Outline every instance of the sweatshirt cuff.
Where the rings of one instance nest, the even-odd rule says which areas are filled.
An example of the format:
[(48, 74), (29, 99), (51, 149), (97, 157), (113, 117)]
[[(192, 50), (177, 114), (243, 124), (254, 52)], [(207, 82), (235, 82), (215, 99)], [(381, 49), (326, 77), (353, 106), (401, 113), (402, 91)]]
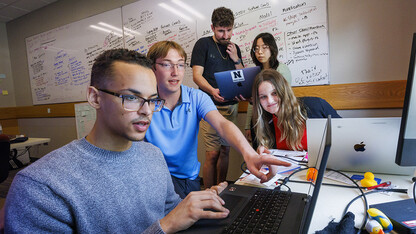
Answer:
[(142, 233), (146, 234), (164, 234), (166, 233), (162, 230), (159, 220), (156, 222), (155, 222), (150, 226)]

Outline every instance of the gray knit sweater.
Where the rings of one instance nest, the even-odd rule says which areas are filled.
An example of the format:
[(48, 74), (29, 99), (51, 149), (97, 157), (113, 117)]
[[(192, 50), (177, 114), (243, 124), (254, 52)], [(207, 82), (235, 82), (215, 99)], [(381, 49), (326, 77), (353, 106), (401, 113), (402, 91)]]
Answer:
[(160, 227), (159, 220), (174, 208), (180, 201), (179, 196), (175, 193), (169, 172), (163, 156), (160, 150), (151, 144), (144, 142), (134, 142), (131, 148), (123, 152), (116, 152), (100, 149), (89, 143), (84, 139), (76, 140), (46, 155), (17, 174), (9, 191), (5, 205), (6, 209), (5, 233), (138, 233), (142, 232), (155, 233), (163, 233)]

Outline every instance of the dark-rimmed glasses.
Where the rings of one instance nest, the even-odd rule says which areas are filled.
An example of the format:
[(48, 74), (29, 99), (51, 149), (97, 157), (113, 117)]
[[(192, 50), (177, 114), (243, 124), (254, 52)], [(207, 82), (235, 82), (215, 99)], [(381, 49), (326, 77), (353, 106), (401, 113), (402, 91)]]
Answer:
[(122, 98), (122, 104), (123, 108), (127, 111), (137, 111), (141, 109), (143, 105), (147, 102), (150, 108), (153, 112), (157, 112), (161, 110), (165, 102), (165, 100), (156, 98), (157, 99), (146, 99), (142, 97), (135, 95), (125, 94), (121, 94), (103, 89), (96, 89), (98, 90), (111, 95)]

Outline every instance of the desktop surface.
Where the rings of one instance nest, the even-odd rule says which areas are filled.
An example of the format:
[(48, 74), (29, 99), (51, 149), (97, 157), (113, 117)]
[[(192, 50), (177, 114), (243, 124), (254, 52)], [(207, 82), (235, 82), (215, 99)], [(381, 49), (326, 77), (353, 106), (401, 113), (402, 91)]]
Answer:
[(26, 141), (18, 143), (14, 143), (10, 144), (11, 151), (12, 149), (16, 149), (28, 147), (36, 145), (46, 144), (50, 142), (51, 139), (49, 138), (28, 138)]
[[(335, 186), (332, 184), (339, 185), (349, 186), (349, 185), (330, 179), (326, 176), (320, 189), (319, 195), (312, 218), (308, 233), (314, 233), (317, 231), (323, 230), (331, 221), (337, 222), (341, 221), (344, 210), (350, 201), (361, 194), (358, 188), (342, 187)], [(380, 192), (366, 195), (369, 206), (372, 205), (395, 201), (400, 201), (410, 199), (406, 193), (390, 192)], [(411, 176), (401, 175), (375, 174), (375, 178), (380, 178), (382, 182), (391, 181), (391, 185), (398, 189), (407, 189), (412, 185)], [(286, 185), (294, 192), (307, 193), (310, 186), (306, 182), (306, 170), (294, 174)], [(360, 228), (364, 222), (365, 212), (364, 204), (362, 199), (357, 199), (350, 207), (348, 211), (352, 212), (355, 217), (354, 222), (356, 228)], [(275, 186), (267, 186), (260, 184), (256, 185), (257, 186), (271, 189)], [(344, 172), (348, 175), (356, 174), (363, 175), (363, 173), (351, 172)]]
[[(329, 179), (325, 179), (321, 188), (315, 210), (308, 233), (312, 233), (323, 229), (333, 220), (338, 223), (342, 219), (342, 215), (349, 202), (357, 196), (361, 194), (357, 188), (349, 188), (333, 186), (328, 184), (342, 184)], [(408, 195), (404, 193), (390, 192), (382, 192), (378, 193), (370, 194), (366, 196), (369, 205), (409, 199)], [(391, 181), (392, 185), (402, 189), (408, 189), (411, 184), (411, 176), (379, 174), (375, 174), (375, 176), (383, 181)], [(355, 216), (355, 227), (360, 228), (363, 223), (365, 215), (365, 211), (364, 204), (361, 199), (357, 199), (350, 207), (348, 211), (351, 211)], [(294, 191), (300, 191), (305, 189), (305, 184), (293, 182), (289, 182), (287, 185)], [(306, 172), (304, 171), (293, 176), (292, 180), (297, 180), (304, 181), (306, 177)]]

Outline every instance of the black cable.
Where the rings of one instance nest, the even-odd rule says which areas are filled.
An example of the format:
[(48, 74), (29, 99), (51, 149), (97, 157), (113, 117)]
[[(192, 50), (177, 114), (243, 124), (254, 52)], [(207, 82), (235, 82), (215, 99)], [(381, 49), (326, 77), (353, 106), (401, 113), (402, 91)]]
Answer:
[(281, 186), (285, 186), (286, 187), (288, 192), (292, 192), (291, 191), (290, 187), (285, 184), (278, 184), (278, 186), (273, 189), (276, 190), (281, 190)]
[[(322, 183), (322, 185), (329, 186), (339, 187), (346, 188), (357, 188), (356, 186), (348, 185), (337, 184), (331, 183)], [(293, 180), (288, 180), (288, 182), (299, 183), (310, 183), (309, 181), (305, 181)], [(363, 189), (365, 187), (359, 187)], [(278, 179), (281, 180), (283, 179)]]
[[(389, 192), (393, 192), (406, 193), (406, 190), (402, 189), (384, 189), (376, 188), (376, 189), (365, 193), (365, 195), (374, 194), (372, 193)], [(344, 211), (345, 214), (346, 212), (352, 203), (363, 196), (362, 194), (361, 194), (357, 196), (348, 203)]]
[[(366, 222), (365, 222), (368, 218), (368, 212), (367, 214), (368, 206), (368, 202), (362, 189), (355, 181), (345, 174), (337, 170), (332, 170), (334, 169), (327, 168), (327, 170), (336, 172), (342, 175), (347, 178), (354, 183), (355, 186), (347, 186), (351, 188), (358, 188), (361, 193), (361, 194), (363, 197), (365, 205), (365, 218), (362, 226), (361, 229), (364, 229), (365, 227)], [(286, 178), (285, 179), (287, 183), (289, 180), (292, 175), (301, 171), (308, 169), (308, 167), (306, 168), (301, 168), (294, 172)], [(344, 210), (343, 217), (346, 213), (346, 210)], [(303, 182), (301, 183), (311, 183), (309, 182), (301, 181)], [(329, 185), (337, 186), (339, 185), (331, 184)], [(348, 187), (343, 185), (339, 187)], [(324, 182), (323, 184), (325, 184)]]
[[(368, 208), (369, 208), (367, 199), (364, 192), (363, 191), (362, 187), (361, 187), (357, 184), (355, 180), (352, 179), (347, 175), (340, 171), (328, 168), (327, 169), (327, 170), (336, 172), (342, 175), (347, 178), (355, 184), (356, 188), (358, 188), (361, 193), (362, 196), (364, 200), (365, 212), (364, 210), (365, 215), (363, 223), (360, 229), (360, 230), (364, 230), (365, 228), (366, 222), (368, 218), (368, 214), (367, 212)], [(346, 214), (347, 210), (344, 210), (343, 217)]]
[(380, 191), (382, 192), (386, 191), (384, 192), (392, 192), (403, 193), (407, 194), (407, 189), (392, 189), (386, 188), (388, 189), (384, 188), (375, 188), (375, 189)]
[(245, 161), (243, 161), (243, 162), (240, 166), (241, 171), (245, 173), (250, 174), (250, 173), (247, 168), (246, 166), (244, 170), (243, 166), (246, 164)]
[[(362, 197), (364, 195), (362, 194), (361, 194), (357, 196), (348, 203), (344, 210), (343, 217), (346, 214), (351, 204), (356, 200)], [(377, 193), (381, 191), (377, 190), (372, 190), (374, 191), (370, 191), (366, 193), (363, 193), (366, 195), (374, 193)]]
[[(391, 192), (406, 193), (407, 193), (407, 189), (392, 189), (378, 188), (374, 188), (381, 191)], [(339, 187), (344, 188), (357, 188), (356, 186), (352, 186), (339, 184), (327, 183), (322, 183), (322, 185), (329, 186)], [(311, 183), (308, 181), (290, 180), (289, 180), (286, 182), (297, 183)], [(365, 187), (360, 187), (361, 189), (365, 189)], [(283, 181), (283, 179), (278, 179), (281, 181)]]
[(301, 160), (297, 160), (286, 156), (276, 155), (272, 155), (279, 158), (283, 158), (287, 160), (296, 162), (297, 163), (308, 163), (304, 161), (303, 162), (303, 157)]
[[(289, 182), (298, 183), (310, 183), (309, 181), (291, 180), (288, 178), (292, 176), (292, 175), (304, 170), (308, 169), (310, 168), (302, 168), (295, 171), (289, 176), (284, 178), (285, 179), (280, 179), (280, 178), (277, 180)], [(346, 185), (339, 184), (327, 183), (322, 183), (322, 185), (338, 187), (349, 188), (357, 188), (356, 186)], [(366, 187), (359, 187), (363, 189)]]
[[(361, 194), (348, 203), (344, 211), (342, 217), (346, 214), (350, 205), (356, 200), (361, 197), (364, 199), (365, 211), (364, 210), (365, 215), (363, 223), (358, 233), (360, 233), (360, 231), (365, 229), (366, 220), (368, 219), (368, 215), (367, 211), (369, 208), (367, 199), (365, 194), (370, 194), (383, 191), (390, 192), (394, 192), (407, 193), (407, 189), (391, 189), (375, 188), (377, 189), (366, 193), (363, 192), (364, 187), (360, 187), (356, 182), (347, 175), (340, 171), (328, 168), (327, 170), (336, 172), (342, 175), (347, 178), (354, 183), (355, 186), (342, 185), (338, 184), (326, 183), (322, 183), (322, 185), (334, 186), (338, 187), (351, 188), (358, 188)], [(311, 183), (308, 181), (304, 181), (290, 180), (290, 177), (299, 172), (309, 169), (310, 168), (306, 166), (305, 168), (300, 168), (294, 171), (283, 179), (277, 179), (283, 182), (274, 189), (280, 189), (281, 185), (287, 187), (290, 192), (290, 187), (286, 185), (288, 182), (303, 183)], [(415, 197), (416, 189), (416, 182), (413, 184), (413, 197), (416, 204), (416, 195)], [(241, 166), (242, 171), (247, 173), (243, 168), (244, 162)], [(416, 181), (416, 176), (411, 179), (414, 181)]]
[(21, 153), (15, 156), (18, 157), (19, 157), (23, 155), (27, 152), (29, 153), (29, 158), (30, 156), (30, 154), (29, 149), (32, 147), (30, 146), (26, 147), (25, 148), (22, 153)]
[[(309, 169), (310, 168), (306, 166), (305, 168), (299, 168), (294, 171), (289, 175), (284, 178), (283, 180), (285, 183), (285, 184), (291, 179), (289, 178), (296, 174), (302, 171)], [(309, 181), (308, 183), (310, 183)]]

